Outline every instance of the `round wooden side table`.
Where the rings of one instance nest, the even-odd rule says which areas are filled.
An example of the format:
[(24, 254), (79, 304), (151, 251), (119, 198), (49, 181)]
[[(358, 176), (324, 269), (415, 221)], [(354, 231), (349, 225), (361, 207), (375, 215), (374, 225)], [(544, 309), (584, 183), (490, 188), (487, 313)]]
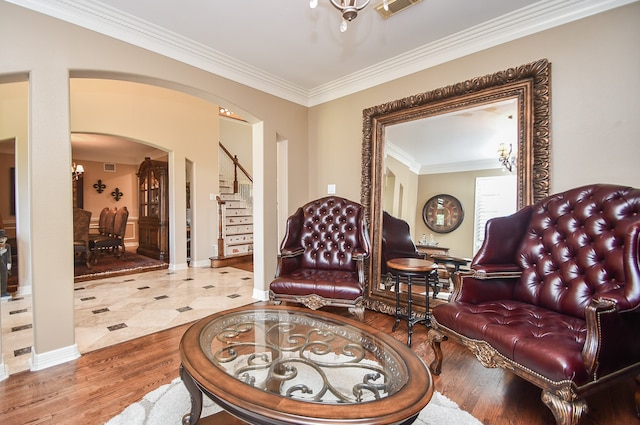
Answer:
[[(397, 258), (387, 261), (387, 266), (390, 271), (395, 277), (396, 308), (395, 321), (392, 332), (396, 330), (401, 320), (406, 320), (408, 328), (408, 335), (407, 346), (411, 346), (413, 327), (416, 323), (424, 322), (428, 329), (430, 316), (429, 305), (429, 287), (438, 284), (438, 265), (432, 261), (413, 258)], [(425, 286), (425, 292), (426, 310), (424, 318), (417, 317), (412, 310), (412, 285), (414, 282)], [(400, 283), (401, 277), (406, 278), (407, 284), (407, 310), (405, 315), (402, 311), (402, 307), (400, 301)]]

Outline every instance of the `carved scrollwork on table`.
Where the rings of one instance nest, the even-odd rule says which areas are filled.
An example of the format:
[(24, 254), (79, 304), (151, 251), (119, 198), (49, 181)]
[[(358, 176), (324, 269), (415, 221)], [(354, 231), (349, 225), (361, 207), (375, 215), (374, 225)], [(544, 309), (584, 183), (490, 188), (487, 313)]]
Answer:
[(335, 325), (326, 320), (319, 320), (310, 315), (259, 311), (225, 316), (209, 324), (201, 333), (200, 342), (201, 348), (212, 363), (244, 384), (285, 397), (320, 403), (357, 403), (384, 398), (400, 390), (406, 383), (408, 378), (404, 362), (395, 352), (375, 338), (349, 326)]

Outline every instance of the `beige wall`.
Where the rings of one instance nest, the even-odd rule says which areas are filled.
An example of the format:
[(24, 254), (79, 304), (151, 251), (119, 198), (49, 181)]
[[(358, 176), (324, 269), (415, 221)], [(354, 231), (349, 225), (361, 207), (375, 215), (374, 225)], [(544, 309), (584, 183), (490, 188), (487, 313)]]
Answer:
[[(429, 241), (432, 234), (434, 239), (439, 246), (449, 248), (449, 253), (454, 256), (468, 258), (473, 257), (473, 246), (474, 238), (473, 231), (474, 221), (475, 187), (477, 177), (483, 177), (501, 175), (502, 171), (498, 169), (492, 170), (479, 170), (473, 171), (423, 175), (419, 177), (418, 191), (416, 195), (417, 207), (415, 217), (415, 229), (414, 236), (416, 241), (425, 233)], [(451, 195), (460, 200), (464, 213), (464, 219), (457, 229), (449, 233), (440, 234), (432, 231), (425, 225), (422, 216), (422, 210), (426, 202), (432, 197), (443, 193)]]
[[(96, 224), (101, 210), (105, 207), (114, 208), (127, 207), (130, 217), (138, 217), (138, 197), (137, 174), (138, 166), (127, 164), (115, 164), (116, 171), (112, 172), (108, 172), (104, 171), (104, 163), (92, 161), (74, 159), (74, 162), (82, 165), (84, 169), (83, 180), (83, 186), (84, 200), (83, 209), (92, 212), (91, 224)], [(99, 180), (106, 186), (100, 194), (93, 186)], [(123, 194), (117, 202), (111, 194), (117, 187)]]
[[(103, 208), (115, 208), (126, 207), (129, 213), (125, 235), (125, 243), (127, 250), (136, 248), (138, 244), (138, 237), (137, 224), (139, 219), (137, 172), (139, 167), (135, 165), (115, 163), (115, 172), (104, 172), (104, 162), (99, 162), (73, 159), (73, 161), (83, 166), (84, 170), (83, 179), (83, 209), (92, 212), (90, 228), (97, 232), (100, 214)], [(93, 186), (99, 181), (106, 186), (100, 194)], [(117, 188), (122, 194), (118, 201), (110, 194)]]
[[(419, 176), (413, 172), (405, 165), (391, 156), (385, 157), (385, 175), (392, 174), (393, 178), (385, 182), (384, 193), (385, 210), (392, 215), (402, 219), (408, 223), (415, 239), (418, 236), (412, 231), (416, 228), (415, 223), (416, 217), (415, 212), (418, 207), (416, 194), (419, 193)], [(391, 190), (393, 200), (389, 195), (389, 190)]]
[[(288, 202), (290, 213), (306, 201), (326, 194), (327, 184), (336, 184), (338, 194), (356, 200), (360, 199), (362, 110), (368, 107), (547, 57), (552, 63), (552, 132), (551, 191), (598, 181), (640, 186), (640, 170), (635, 164), (640, 153), (640, 123), (637, 118), (640, 89), (635, 77), (640, 66), (637, 43), (640, 38), (640, 3), (636, 3), (437, 66), (385, 84), (308, 109), (136, 47), (0, 1), (0, 57), (11, 59), (0, 62), (0, 82), (22, 78), (29, 81), (28, 141), (24, 130), (0, 135), (0, 139), (18, 136), (16, 159), (19, 189), (18, 223), (21, 254), (27, 260), (26, 277), (33, 288), (34, 318), (34, 362), (37, 369), (42, 352), (58, 355), (74, 345), (72, 253), (58, 248), (71, 245), (71, 190), (68, 182), (71, 153), (69, 141), (72, 115), (75, 121), (83, 111), (70, 112), (69, 76), (119, 79), (152, 84), (179, 91), (215, 105), (221, 104), (248, 118), (252, 124), (256, 215), (255, 264), (257, 289), (264, 289), (275, 268), (277, 237), (275, 148), (276, 140), (288, 140)], [(172, 165), (199, 160), (175, 145), (167, 145)], [(209, 187), (195, 188), (206, 205)], [(106, 125), (104, 120), (94, 119), (92, 126)], [(196, 138), (181, 143), (199, 143)], [(152, 143), (155, 137), (142, 137)], [(130, 131), (140, 131), (132, 124)]]
[[(169, 152), (169, 231), (171, 264), (177, 268), (186, 268), (186, 158), (195, 164), (192, 180), (196, 189), (192, 193), (192, 259), (196, 265), (207, 265), (210, 257), (215, 254), (214, 249), (217, 238), (217, 204), (209, 199), (209, 193), (219, 193), (217, 172), (219, 127), (218, 106), (205, 100), (173, 90), (133, 82), (99, 79), (73, 78), (71, 82), (71, 132), (90, 132), (128, 137), (141, 143), (159, 148)], [(122, 201), (137, 200), (137, 192), (128, 194), (133, 197)], [(167, 158), (152, 158), (162, 160)]]
[[(27, 135), (28, 97), (29, 91), (27, 82), (12, 82), (0, 84), (0, 140), (4, 141), (2, 145), (12, 143), (13, 147), (3, 146), (3, 152), (7, 151), (11, 152), (15, 151), (18, 142), (27, 140)], [(15, 236), (16, 217), (10, 214), (8, 200), (9, 193), (8, 186), (2, 185), (0, 188), (0, 193), (3, 199), (0, 204), (2, 214), (8, 234)], [(16, 175), (22, 171), (24, 174), (25, 166), (20, 167), (15, 164), (15, 155), (12, 159), (7, 158), (3, 161), (4, 167), (16, 167), (15, 171)], [(7, 171), (2, 171), (4, 179)], [(24, 77), (16, 76), (19, 79)]]
[[(14, 167), (14, 155), (8, 154), (0, 153), (0, 216), (2, 217), (6, 232), (8, 237), (15, 237), (15, 216), (11, 212), (10, 170)], [(1, 143), (13, 144), (13, 140), (12, 140)]]
[[(68, 183), (71, 158), (69, 135), (71, 130), (105, 132), (106, 120), (89, 121), (91, 116), (83, 117), (93, 128), (79, 128), (75, 125), (85, 111), (75, 110), (71, 113), (69, 77), (118, 79), (151, 84), (178, 91), (214, 105), (222, 104), (250, 120), (253, 125), (253, 151), (262, 161), (252, 164), (256, 181), (256, 241), (255, 278), (257, 290), (264, 290), (275, 270), (277, 245), (275, 148), (277, 137), (289, 140), (290, 206), (307, 200), (307, 108), (115, 40), (0, 1), (0, 13), (3, 23), (0, 27), (0, 57), (12, 59), (0, 62), (0, 81), (29, 80), (28, 140), (18, 140), (16, 158), (18, 175), (20, 215), (18, 219), (20, 255), (27, 267), (20, 269), (22, 282), (32, 287), (34, 310), (34, 345), (32, 359), (36, 369), (53, 357), (66, 355), (74, 348), (73, 297), (73, 260), (71, 251), (60, 250), (58, 246), (70, 246), (72, 234), (71, 204), (72, 194)], [(175, 185), (170, 196), (177, 200), (179, 178), (183, 180), (185, 159), (193, 160), (195, 172), (208, 173), (210, 169), (199, 166), (200, 156), (187, 157), (185, 145), (200, 146), (200, 140), (171, 134), (137, 138), (163, 146), (156, 140), (171, 138), (174, 144), (164, 146), (169, 152), (170, 170), (183, 169), (182, 176), (169, 174)], [(197, 191), (203, 215), (207, 216), (212, 184), (201, 179), (192, 190)], [(132, 120), (128, 130), (134, 133), (141, 130)], [(176, 224), (177, 208), (170, 220)], [(127, 109), (127, 102), (118, 104), (120, 109)], [(150, 135), (153, 130), (145, 127), (143, 131)], [(54, 221), (60, 226), (49, 226)], [(184, 194), (184, 184), (180, 190)]]
[[(253, 157), (251, 140), (252, 138), (252, 130), (250, 125), (246, 123), (228, 118), (222, 118), (220, 121), (220, 141), (232, 154), (237, 155), (239, 162), (251, 176), (253, 173)], [(240, 179), (242, 173), (238, 171)]]

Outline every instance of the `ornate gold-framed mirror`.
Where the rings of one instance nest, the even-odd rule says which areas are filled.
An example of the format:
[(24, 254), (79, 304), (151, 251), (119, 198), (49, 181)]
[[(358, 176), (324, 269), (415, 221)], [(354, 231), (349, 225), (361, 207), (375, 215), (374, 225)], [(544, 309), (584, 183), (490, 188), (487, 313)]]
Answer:
[[(382, 237), (383, 193), (385, 166), (385, 129), (389, 126), (514, 99), (518, 110), (515, 119), (517, 123), (517, 158), (514, 171), (517, 176), (517, 208), (523, 207), (549, 195), (550, 181), (549, 171), (550, 165), (549, 133), (550, 123), (550, 63), (545, 59), (534, 62), (449, 86), (371, 107), (363, 111), (363, 125), (361, 202), (364, 206), (369, 224), (372, 252), (368, 265), (368, 278), (365, 290), (365, 304), (367, 308), (395, 315), (395, 294), (384, 285), (380, 270)], [(425, 301), (414, 300), (424, 311)]]

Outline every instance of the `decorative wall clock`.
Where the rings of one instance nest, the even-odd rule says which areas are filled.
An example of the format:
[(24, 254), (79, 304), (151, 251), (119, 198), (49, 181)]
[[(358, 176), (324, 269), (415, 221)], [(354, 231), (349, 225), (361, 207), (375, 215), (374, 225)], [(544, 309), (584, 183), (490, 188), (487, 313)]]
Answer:
[(431, 198), (425, 203), (422, 214), (424, 222), (429, 229), (437, 233), (449, 233), (459, 227), (463, 220), (464, 216), (464, 212), (460, 201), (452, 195), (440, 194)]

